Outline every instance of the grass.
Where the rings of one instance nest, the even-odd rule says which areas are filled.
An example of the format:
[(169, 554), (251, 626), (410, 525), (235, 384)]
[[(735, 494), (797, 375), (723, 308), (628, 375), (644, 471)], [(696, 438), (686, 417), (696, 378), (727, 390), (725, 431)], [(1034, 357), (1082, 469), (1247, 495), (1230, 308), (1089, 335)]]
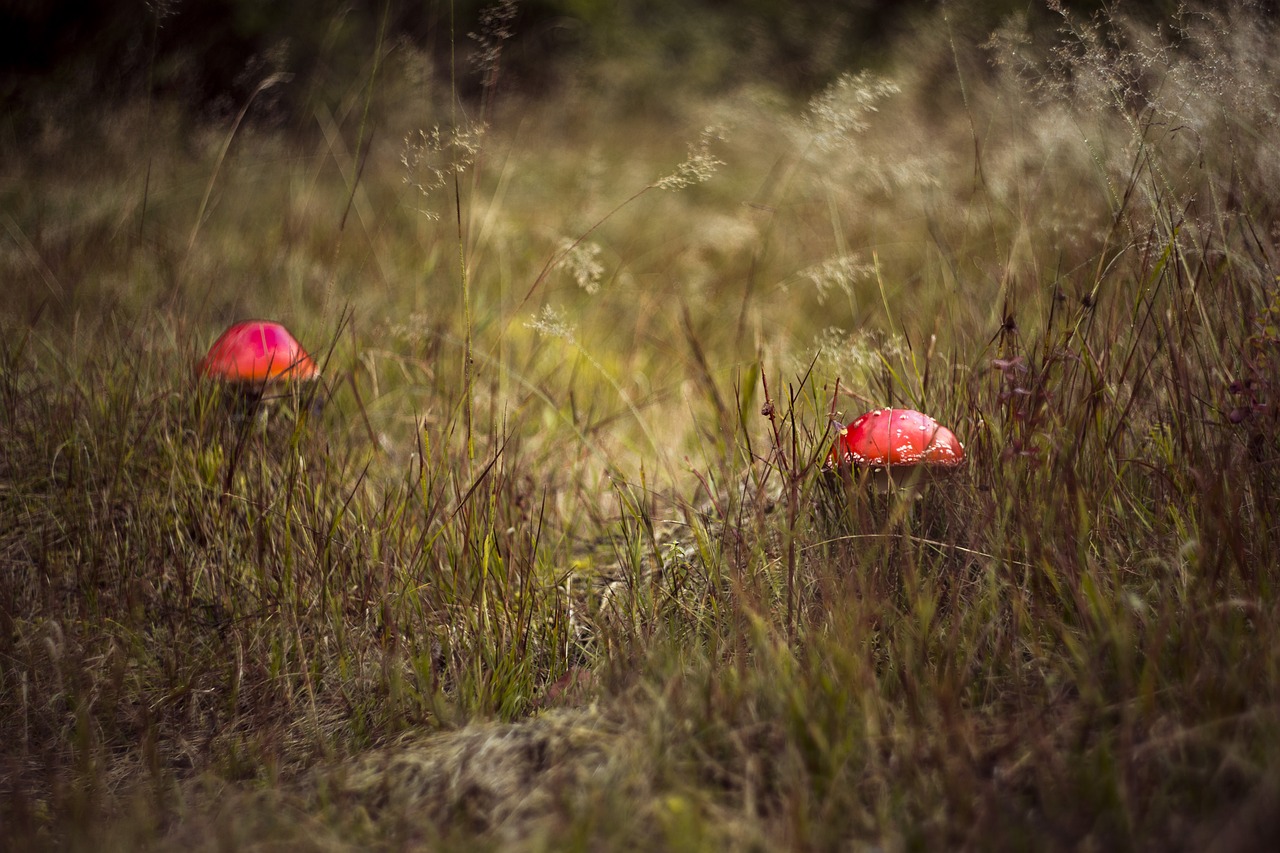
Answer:
[[(1185, 12), (1153, 31), (1115, 16), (1085, 21), (1063, 12), (1050, 33), (1013, 18), (995, 34), (968, 35), (949, 17), (918, 29), (882, 76), (846, 76), (805, 105), (763, 88), (670, 96), (657, 117), (610, 108), (607, 77), (539, 101), (485, 97), (485, 122), (431, 131), (450, 110), (421, 85), (421, 58), (396, 45), (317, 118), (310, 142), (253, 126), (190, 131), (166, 105), (151, 105), (146, 163), (129, 110), (80, 131), (5, 154), (1, 268), (9, 294), (0, 323), (0, 822), (7, 847), (673, 848), (1251, 849), (1276, 833), (1280, 758), (1276, 375), (1278, 319), (1273, 25), (1235, 8)], [(821, 470), (837, 424), (888, 403), (927, 409), (966, 443), (966, 469), (911, 501), (868, 493)], [(191, 365), (226, 324), (247, 315), (283, 319), (324, 366), (324, 410), (284, 399), (265, 421), (232, 417)]]

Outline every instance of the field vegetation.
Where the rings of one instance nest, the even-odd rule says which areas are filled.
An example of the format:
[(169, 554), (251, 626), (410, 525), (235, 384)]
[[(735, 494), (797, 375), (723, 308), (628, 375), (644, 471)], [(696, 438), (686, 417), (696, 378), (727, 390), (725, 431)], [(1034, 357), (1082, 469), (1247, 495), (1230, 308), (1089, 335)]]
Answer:
[[(1263, 849), (1280, 834), (1280, 224), (1280, 63), (1274, 23), (1247, 4), (1193, 6), (1154, 20), (1074, 13), (1054, 4), (980, 26), (951, 3), (923, 13), (866, 67), (842, 69), (805, 96), (752, 75), (727, 86), (714, 43), (644, 60), (643, 49), (579, 57), (538, 94), (503, 88), (504, 19), (496, 16), (454, 79), (408, 42), (371, 37), (362, 70), (308, 100), (307, 128), (270, 122), (272, 97), (305, 84), (266, 66), (227, 115), (196, 117), (167, 97), (144, 97), (74, 119), (54, 110), (0, 140), (0, 828), (7, 849), (478, 849)], [(969, 455), (964, 470), (914, 497), (876, 495), (823, 469), (839, 424), (886, 404), (923, 409), (958, 433)], [(287, 394), (262, 417), (237, 415), (192, 366), (226, 324), (249, 316), (283, 320), (323, 366), (322, 409)]]

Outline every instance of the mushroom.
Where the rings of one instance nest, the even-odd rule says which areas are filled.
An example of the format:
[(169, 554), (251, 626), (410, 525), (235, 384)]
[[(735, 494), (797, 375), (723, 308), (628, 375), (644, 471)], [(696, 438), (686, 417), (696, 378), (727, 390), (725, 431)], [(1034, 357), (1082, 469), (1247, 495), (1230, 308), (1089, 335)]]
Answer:
[(268, 390), (283, 389), (294, 383), (309, 383), (319, 379), (320, 373), (315, 363), (289, 331), (282, 324), (261, 320), (251, 320), (234, 324), (221, 335), (196, 366), (197, 376), (222, 383), (241, 402), (253, 406), (263, 398)]
[(842, 429), (828, 460), (829, 467), (835, 469), (849, 467), (869, 477), (880, 491), (888, 491), (902, 485), (918, 483), (925, 475), (951, 472), (963, 464), (965, 457), (963, 446), (952, 431), (938, 424), (934, 418), (917, 411), (906, 409), (885, 408), (863, 414)]

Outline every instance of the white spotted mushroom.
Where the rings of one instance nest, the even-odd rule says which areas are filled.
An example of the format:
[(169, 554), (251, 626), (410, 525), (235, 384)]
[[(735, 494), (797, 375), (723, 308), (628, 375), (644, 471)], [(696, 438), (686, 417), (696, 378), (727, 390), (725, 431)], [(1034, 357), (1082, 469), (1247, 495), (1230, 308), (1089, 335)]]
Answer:
[(965, 462), (965, 450), (955, 434), (928, 415), (909, 409), (883, 408), (863, 414), (842, 429), (828, 460), (830, 468), (849, 469), (870, 480), (881, 491), (890, 491), (905, 486), (918, 486), (923, 480), (936, 474), (953, 472)]

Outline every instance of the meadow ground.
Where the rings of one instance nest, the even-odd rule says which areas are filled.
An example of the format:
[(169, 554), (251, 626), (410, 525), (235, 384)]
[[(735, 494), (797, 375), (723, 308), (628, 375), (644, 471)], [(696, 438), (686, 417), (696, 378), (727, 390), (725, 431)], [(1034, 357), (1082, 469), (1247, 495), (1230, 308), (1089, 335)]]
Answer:
[[(1262, 849), (1280, 834), (1280, 481), (1279, 62), (1273, 25), (1236, 6), (1146, 24), (1066, 15), (1047, 33), (1014, 16), (996, 32), (970, 32), (944, 15), (901, 42), (880, 72), (845, 75), (802, 104), (764, 86), (640, 97), (605, 64), (545, 98), (488, 97), (460, 107), (423, 56), (394, 44), (300, 135), (248, 121), (200, 124), (158, 100), (78, 123), (52, 109), (36, 135), (3, 139), (0, 201), (0, 828), (6, 848), (513, 848)], [(838, 423), (889, 403), (929, 411), (965, 441), (966, 468), (914, 498), (878, 496), (822, 471)], [(191, 367), (225, 325), (251, 315), (283, 320), (323, 366), (322, 411), (285, 398), (266, 419), (234, 417)]]

